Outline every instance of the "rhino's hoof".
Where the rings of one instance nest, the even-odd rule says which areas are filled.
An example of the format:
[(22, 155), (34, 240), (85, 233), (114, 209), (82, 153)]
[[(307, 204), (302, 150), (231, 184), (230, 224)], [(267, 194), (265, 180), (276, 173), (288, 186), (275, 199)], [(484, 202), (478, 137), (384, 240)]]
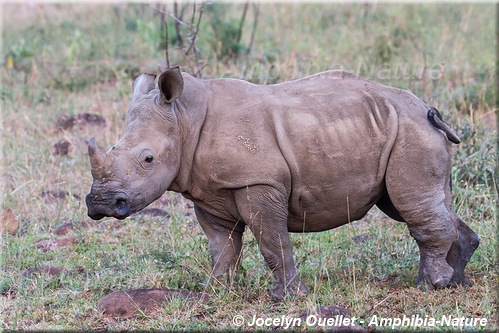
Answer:
[(433, 280), (428, 276), (426, 278), (418, 279), (417, 284), (418, 288), (423, 291), (433, 290), (438, 289), (442, 289), (447, 287), (451, 287), (452, 285), (451, 279), (447, 277), (440, 277)]
[(308, 289), (307, 285), (300, 281), (298, 281), (298, 282), (292, 290), (291, 288), (291, 294), (298, 297), (304, 297), (308, 293)]
[(434, 290), (434, 288), (431, 284), (426, 281), (421, 281), (417, 283), (417, 288), (422, 291), (425, 292), (430, 290)]
[(449, 284), (454, 274), (454, 269), (451, 267), (445, 262), (440, 269), (433, 273), (431, 277), (431, 282), (435, 289), (441, 289), (445, 288), (450, 285)]
[(273, 289), (269, 293), (269, 295), (274, 302), (282, 302), (286, 296), (297, 297), (302, 297), (306, 295), (308, 291), (308, 287), (304, 283), (297, 279), (295, 281), (290, 283), (286, 288), (281, 284), (276, 284)]
[(454, 287), (458, 287), (456, 286), (460, 285), (468, 287), (472, 287), (473, 285), (473, 284), (469, 279), (464, 276), (457, 278), (454, 276), (449, 283), (449, 286)]
[(442, 289), (448, 287), (454, 274), (454, 270), (445, 260), (437, 259), (428, 259), (428, 260), (421, 262), (417, 282), (418, 286), (421, 290), (425, 290)]
[(449, 284), (449, 279), (440, 278), (440, 279), (435, 280), (432, 284), (435, 289), (442, 289), (448, 286)]

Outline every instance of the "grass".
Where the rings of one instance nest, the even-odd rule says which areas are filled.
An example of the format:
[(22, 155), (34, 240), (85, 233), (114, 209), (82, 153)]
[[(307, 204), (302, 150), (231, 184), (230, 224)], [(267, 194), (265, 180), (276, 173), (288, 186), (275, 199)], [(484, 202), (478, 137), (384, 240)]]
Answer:
[[(3, 5), (1, 64), (2, 155), (1, 211), (11, 208), (21, 225), (15, 235), (1, 235), (0, 328), (7, 330), (123, 330), (127, 329), (200, 330), (236, 330), (231, 318), (240, 314), (247, 320), (254, 317), (300, 316), (304, 311), (322, 305), (341, 305), (368, 323), (372, 317), (397, 317), (417, 315), (439, 318), (443, 315), (488, 318), (487, 330), (497, 330), (497, 195), (494, 69), (494, 5), (472, 4), (383, 5), (379, 4), (259, 4), (258, 29), (251, 53), (235, 59), (222, 56), (211, 38), (210, 11), (206, 11), (197, 40), (205, 77), (236, 77), (262, 84), (286, 81), (331, 68), (345, 68), (382, 83), (408, 89), (436, 106), (464, 141), (454, 148), (454, 209), (479, 235), (482, 242), (466, 269), (475, 287), (422, 292), (415, 287), (419, 253), (404, 224), (395, 223), (374, 209), (364, 219), (325, 233), (292, 235), (295, 259), (301, 277), (311, 292), (304, 299), (287, 299), (283, 304), (273, 304), (266, 294), (273, 280), (251, 234), (246, 232), (242, 268), (231, 288), (213, 285), (205, 290), (203, 282), (211, 270), (207, 240), (197, 222), (189, 202), (174, 193), (167, 193), (151, 206), (168, 210), (170, 218), (138, 216), (117, 223), (109, 218), (85, 228), (79, 226), (69, 233), (78, 243), (43, 253), (35, 246), (37, 241), (60, 238), (52, 233), (55, 227), (69, 221), (78, 225), (87, 220), (83, 198), (90, 188), (91, 180), (85, 144), (74, 144), (68, 156), (53, 155), (53, 144), (65, 138), (75, 143), (93, 136), (105, 148), (120, 138), (131, 91), (131, 77), (138, 72), (155, 70), (164, 63), (158, 19), (150, 5), (129, 4), (107, 5), (23, 4)], [(160, 315), (117, 320), (102, 316), (96, 307), (99, 300), (114, 290), (157, 287), (209, 292), (211, 304), (186, 306), (179, 299), (166, 304)], [(106, 118), (107, 127), (86, 126), (65, 130), (57, 129), (56, 122), (62, 114), (74, 115), (85, 112), (96, 113)], [(42, 273), (23, 278), (23, 271), (38, 265), (62, 266), (69, 271), (55, 278)], [(222, 22), (239, 21), (243, 5), (225, 5)], [(250, 6), (239, 48), (248, 47), (254, 8)], [(171, 62), (189, 70), (180, 50), (170, 49)], [(70, 193), (65, 198), (53, 199), (41, 194), (50, 190)], [(454, 331), (439, 324), (434, 331)]]

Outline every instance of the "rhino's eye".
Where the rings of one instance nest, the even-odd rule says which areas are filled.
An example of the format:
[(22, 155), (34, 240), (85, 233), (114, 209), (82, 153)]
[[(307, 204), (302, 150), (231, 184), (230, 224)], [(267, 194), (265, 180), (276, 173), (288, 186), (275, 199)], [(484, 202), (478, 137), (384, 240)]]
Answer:
[(151, 163), (153, 161), (153, 157), (152, 155), (148, 155), (148, 157), (147, 155), (144, 161), (147, 163)]

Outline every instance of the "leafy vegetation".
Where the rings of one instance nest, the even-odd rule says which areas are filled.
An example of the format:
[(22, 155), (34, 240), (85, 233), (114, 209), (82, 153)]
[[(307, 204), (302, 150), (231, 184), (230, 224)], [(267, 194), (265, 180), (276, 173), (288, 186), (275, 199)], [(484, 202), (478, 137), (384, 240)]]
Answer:
[[(444, 315), (488, 318), (487, 331), (497, 329), (497, 192), (497, 133), (495, 127), (494, 19), (494, 4), (265, 4), (250, 6), (239, 37), (235, 33), (242, 18), (243, 4), (213, 4), (201, 22), (196, 45), (205, 78), (230, 77), (266, 84), (291, 80), (327, 69), (343, 68), (382, 83), (408, 89), (438, 109), (462, 138), (462, 144), (454, 147), (454, 206), (459, 215), (479, 234), (482, 243), (466, 268), (474, 287), (422, 292), (415, 287), (419, 257), (416, 244), (403, 224), (394, 222), (375, 209), (364, 219), (325, 233), (291, 235), (300, 276), (311, 290), (304, 299), (288, 299), (282, 304), (273, 304), (266, 294), (273, 280), (250, 232), (246, 233), (241, 271), (230, 288), (216, 285), (205, 288), (203, 282), (211, 270), (207, 240), (197, 222), (189, 202), (170, 192), (150, 206), (167, 210), (170, 217), (138, 215), (120, 222), (109, 218), (97, 223), (87, 220), (84, 199), (91, 183), (85, 140), (92, 136), (107, 148), (121, 136), (131, 90), (131, 78), (140, 72), (156, 72), (159, 65), (165, 65), (163, 37), (157, 10), (150, 4), (2, 4), (3, 19), (0, 93), (2, 124), (1, 213), (10, 208), (21, 226), (14, 235), (1, 235), (0, 307), (0, 328), (10, 330), (158, 329), (173, 330), (239, 329), (231, 322), (234, 315), (269, 317), (299, 317), (303, 311), (323, 305), (340, 305), (366, 321), (373, 316), (396, 317), (418, 315), (438, 318)], [(160, 316), (147, 315), (119, 320), (100, 315), (96, 303), (114, 290), (156, 287), (208, 292), (212, 303), (186, 306), (179, 299), (165, 305)], [(45, 251), (35, 245), (40, 241), (58, 239), (54, 228), (69, 221), (75, 226), (69, 233), (75, 243)], [(57, 124), (62, 115), (73, 116), (90, 112), (106, 118), (106, 127), (89, 123), (62, 129)], [(170, 63), (189, 70), (187, 59), (174, 34), (170, 33)], [(42, 265), (58, 266), (68, 269), (60, 275), (22, 274), (30, 268)], [(65, 139), (71, 143), (68, 155), (54, 154), (54, 144)], [(255, 16), (259, 20), (251, 53), (240, 52), (250, 45)], [(441, 325), (434, 330), (453, 331)], [(190, 4), (184, 10), (184, 18), (192, 8)], [(176, 30), (169, 18), (169, 32)], [(182, 35), (190, 30), (181, 24)], [(43, 195), (49, 191), (65, 195)]]

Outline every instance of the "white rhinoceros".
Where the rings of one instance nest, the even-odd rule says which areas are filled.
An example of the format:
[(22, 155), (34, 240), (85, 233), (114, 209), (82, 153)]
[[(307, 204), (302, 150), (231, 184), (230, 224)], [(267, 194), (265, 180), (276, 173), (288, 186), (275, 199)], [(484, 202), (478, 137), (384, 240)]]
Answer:
[(419, 282), (431, 288), (440, 288), (461, 283), (471, 284), (464, 274), (465, 266), (479, 243), (478, 237), (451, 209), (451, 141), (459, 144), (459, 138), (442, 120), (438, 112), (407, 91), (381, 85), (343, 71), (328, 71), (290, 82), (264, 86), (233, 79), (199, 80), (173, 67), (159, 75), (143, 74), (134, 81), (132, 99), (127, 116), (123, 137), (106, 153), (99, 150), (93, 138), (88, 142), (93, 182), (91, 190), (86, 199), (89, 217), (96, 219), (111, 216), (122, 219), (144, 208), (168, 190), (181, 193), (193, 202), (197, 218), (209, 240), (214, 278), (231, 272), (239, 265), (242, 243), (241, 238), (246, 226), (250, 228), (275, 279), (271, 296), (281, 300), (287, 292), (302, 294), (308, 289), (298, 278), (292, 254), (288, 232), (313, 232), (331, 229), (361, 218), (375, 205), (392, 218), (406, 223), (420, 250)]

